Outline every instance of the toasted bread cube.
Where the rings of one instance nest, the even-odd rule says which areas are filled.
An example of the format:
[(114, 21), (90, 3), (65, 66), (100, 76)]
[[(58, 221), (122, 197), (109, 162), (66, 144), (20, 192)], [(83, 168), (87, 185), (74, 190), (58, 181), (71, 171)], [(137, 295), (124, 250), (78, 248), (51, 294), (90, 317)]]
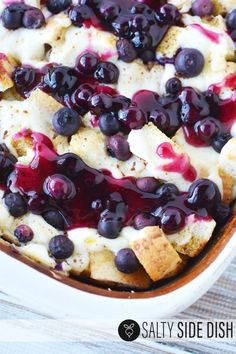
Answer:
[(142, 236), (136, 240), (131, 243), (131, 247), (136, 255), (139, 261), (142, 265), (152, 280), (155, 281), (171, 276), (177, 272), (182, 262), (181, 258), (171, 245), (170, 243), (159, 227), (147, 227), (143, 229)]
[(116, 285), (126, 287), (132, 287), (140, 289), (144, 289), (149, 287), (151, 283), (151, 280), (145, 271), (141, 266), (137, 271), (131, 274), (126, 274), (119, 271), (116, 267), (114, 261), (114, 254), (108, 250), (103, 250), (105, 251), (90, 253), (90, 277), (95, 280), (110, 285)]
[(184, 229), (175, 234), (169, 235), (167, 237), (169, 241), (176, 251), (181, 254), (186, 255), (190, 257), (194, 257), (198, 255), (203, 249), (211, 237), (215, 227), (217, 223), (213, 220), (194, 220), (194, 216), (189, 216), (189, 222)]
[[(191, 181), (185, 177), (185, 173), (190, 170), (195, 172), (191, 164), (189, 157), (182, 148), (163, 133), (153, 124), (149, 123), (141, 129), (131, 131), (129, 135), (128, 139), (132, 153), (146, 161), (147, 165), (147, 169), (155, 178), (174, 183), (181, 191), (187, 191), (191, 183), (198, 176), (193, 174), (191, 177)], [(167, 156), (163, 156), (157, 151), (162, 146), (170, 152)], [(178, 158), (178, 166), (175, 165)]]

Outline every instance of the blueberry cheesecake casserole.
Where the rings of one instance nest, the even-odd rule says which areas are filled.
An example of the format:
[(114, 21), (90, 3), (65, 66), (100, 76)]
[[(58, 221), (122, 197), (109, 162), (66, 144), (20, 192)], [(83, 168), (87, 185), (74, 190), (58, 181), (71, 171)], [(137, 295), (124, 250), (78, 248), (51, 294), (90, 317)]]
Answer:
[(211, 239), (222, 236), (224, 228), (234, 217), (234, 201), (236, 197), (236, 0), (230, 0), (72, 0), (0, 0), (0, 243), (9, 246), (22, 256), (51, 270), (56, 277), (69, 276), (102, 285), (138, 289), (146, 289), (164, 279), (176, 276), (201, 253)]

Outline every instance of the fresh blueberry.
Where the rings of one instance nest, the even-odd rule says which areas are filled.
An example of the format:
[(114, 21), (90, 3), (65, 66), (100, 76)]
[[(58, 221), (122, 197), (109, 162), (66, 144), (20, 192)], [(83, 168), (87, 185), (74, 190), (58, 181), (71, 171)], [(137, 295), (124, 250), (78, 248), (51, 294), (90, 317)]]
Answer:
[(128, 141), (123, 136), (119, 135), (114, 135), (109, 138), (107, 142), (107, 148), (108, 152), (112, 157), (116, 158), (121, 161), (127, 161), (131, 156), (131, 154)]
[(201, 140), (207, 144), (210, 145), (212, 141), (213, 138), (218, 134), (220, 130), (220, 126), (219, 122), (215, 119), (211, 117), (207, 117), (200, 121), (195, 124), (194, 128), (200, 140)]
[(120, 110), (118, 113), (118, 118), (121, 124), (130, 130), (135, 129), (139, 129), (141, 128), (147, 123), (145, 115), (143, 111), (142, 110), (135, 107), (129, 107), (131, 108)]
[(221, 197), (219, 189), (217, 185), (212, 181), (208, 179), (199, 179), (191, 184), (191, 185), (188, 192), (188, 199), (187, 201), (190, 206), (195, 209), (200, 208), (205, 208), (209, 211), (210, 211), (221, 201)]
[(34, 235), (32, 229), (27, 225), (20, 224), (14, 231), (14, 234), (19, 241), (23, 243), (25, 243), (30, 242), (33, 238)]
[(93, 74), (97, 67), (99, 63), (99, 56), (94, 53), (87, 52), (83, 54), (81, 54), (78, 58), (77, 63), (77, 67), (79, 70), (81, 72), (87, 75)]
[(204, 57), (200, 51), (196, 49), (189, 48), (185, 48), (180, 51), (177, 55), (175, 59), (175, 67), (178, 74), (184, 77), (189, 78), (195, 77), (199, 75), (202, 71), (204, 67), (205, 61)]
[(102, 236), (106, 238), (113, 239), (117, 238), (122, 227), (122, 222), (114, 213), (107, 210), (106, 211), (102, 213), (101, 217), (98, 224), (98, 233)]
[(119, 250), (115, 258), (115, 264), (118, 270), (121, 272), (128, 274), (133, 273), (139, 268), (140, 264), (135, 254), (132, 249), (128, 248), (124, 248)]
[(67, 177), (65, 175), (59, 174), (55, 174), (46, 178), (43, 185), (43, 189), (45, 194), (57, 201), (69, 200), (74, 198), (76, 194), (76, 191), (74, 183)]
[(142, 177), (137, 179), (136, 184), (138, 188), (139, 189), (144, 192), (151, 193), (155, 192), (159, 186), (159, 183), (155, 178), (151, 177)]
[(136, 32), (133, 38), (132, 37), (132, 42), (135, 48), (139, 51), (144, 51), (144, 50), (152, 48), (152, 38), (148, 33), (142, 32)]
[(2, 22), (4, 27), (10, 30), (15, 30), (21, 27), (22, 26), (22, 22), (24, 11), (26, 10), (26, 6), (24, 4), (20, 4), (15, 3), (11, 4), (4, 9), (2, 13)]
[(232, 215), (232, 212), (229, 205), (222, 202), (217, 204), (216, 204), (212, 211), (212, 215), (214, 219), (217, 223), (219, 225), (225, 225), (229, 219)]
[(127, 63), (129, 63), (133, 61), (137, 58), (137, 53), (133, 44), (133, 43), (126, 39), (119, 39), (116, 44), (118, 54), (118, 58), (123, 61)]
[(179, 79), (174, 77), (174, 78), (169, 79), (166, 83), (166, 86), (165, 86), (167, 94), (172, 95), (170, 96), (175, 96), (179, 94), (180, 93), (182, 88), (182, 84), (180, 80)]
[(134, 219), (133, 224), (135, 229), (139, 230), (149, 226), (155, 226), (157, 223), (155, 217), (147, 213), (144, 213), (144, 212), (135, 216)]
[(150, 26), (149, 22), (146, 17), (142, 14), (138, 14), (134, 16), (131, 23), (131, 27), (134, 32), (140, 32), (144, 31), (144, 32), (148, 31), (148, 30)]
[(22, 22), (24, 27), (30, 29), (37, 29), (42, 27), (45, 23), (45, 18), (41, 10), (37, 8), (30, 8), (29, 10), (25, 11)]
[(131, 34), (131, 30), (130, 26), (129, 19), (125, 17), (121, 17), (121, 16), (117, 18), (112, 22), (112, 28), (113, 30), (115, 35), (119, 37), (126, 38), (130, 38)]
[(56, 259), (66, 259), (70, 257), (73, 254), (74, 250), (74, 245), (72, 241), (66, 236), (62, 235), (57, 235), (52, 238), (49, 243), (49, 250), (52, 256)]
[(27, 212), (27, 204), (24, 198), (18, 193), (8, 193), (5, 197), (5, 204), (10, 214), (15, 217), (19, 217), (25, 215)]
[(102, 93), (97, 93), (91, 96), (89, 100), (89, 105), (91, 112), (97, 115), (98, 116), (105, 112), (110, 112), (112, 108), (113, 103), (113, 99), (111, 95), (107, 94), (108, 93), (100, 92)]
[(80, 5), (82, 6), (76, 5), (71, 8), (69, 12), (69, 17), (73, 25), (78, 27), (82, 27), (84, 21), (89, 20), (95, 15), (92, 9), (89, 7), (85, 5)]
[(133, 5), (130, 10), (131, 13), (134, 14), (143, 14), (147, 16), (147, 15), (151, 15), (152, 14), (152, 10), (151, 9), (147, 4), (141, 3), (136, 3), (138, 4)]
[(120, 126), (119, 122), (115, 116), (114, 113), (110, 112), (112, 113), (105, 113), (99, 117), (99, 127), (103, 134), (108, 135), (106, 136), (111, 136), (119, 132), (120, 130)]
[(112, 111), (115, 112), (116, 112), (122, 109), (126, 109), (130, 106), (131, 102), (132, 101), (128, 98), (124, 96), (121, 95), (117, 95), (112, 97)]
[(17, 161), (17, 160), (14, 155), (10, 154), (8, 150), (6, 151), (1, 151), (0, 149), (0, 183), (6, 183), (8, 178), (8, 177), (14, 169), (14, 166)]
[(20, 66), (15, 69), (12, 75), (12, 76), (16, 89), (21, 91), (23, 89), (27, 90), (30, 89), (33, 84), (34, 84), (36, 76), (36, 72), (35, 69), (28, 67), (24, 67)]
[(78, 177), (79, 174), (84, 170), (85, 166), (84, 162), (81, 159), (78, 155), (71, 153), (66, 153), (64, 154), (59, 156), (57, 160), (57, 167), (59, 172), (62, 173), (66, 174), (68, 177), (73, 179)]
[(157, 189), (156, 194), (158, 199), (164, 203), (168, 202), (168, 201), (172, 200), (177, 196), (175, 195), (179, 195), (179, 191), (176, 185), (175, 185), (171, 183), (167, 183), (163, 184)]
[(96, 70), (94, 74), (95, 79), (100, 83), (112, 84), (117, 82), (119, 77), (119, 70), (115, 64), (108, 62), (101, 62), (103, 63), (99, 63)]
[(144, 63), (145, 64), (147, 64), (154, 61), (155, 59), (155, 53), (154, 51), (150, 49), (147, 49), (142, 52), (141, 52), (139, 56), (140, 58)]
[(171, 4), (166, 4), (161, 7), (160, 12), (157, 13), (157, 17), (158, 21), (162, 23), (167, 25), (171, 25), (179, 21), (181, 16), (180, 13), (176, 7), (177, 6), (175, 6)]
[(172, 234), (180, 231), (185, 225), (185, 214), (179, 209), (175, 207), (167, 207), (163, 212), (161, 218), (161, 227), (163, 231), (167, 234)]
[(114, 20), (119, 14), (121, 10), (119, 4), (117, 4), (111, 1), (107, 0), (103, 0), (100, 6), (99, 10), (102, 17), (105, 21), (109, 21), (110, 22)]
[(65, 10), (72, 4), (72, 0), (46, 0), (46, 6), (51, 13), (56, 14)]
[(226, 144), (232, 137), (230, 133), (225, 133), (220, 135), (219, 135), (214, 138), (212, 142), (212, 146), (216, 152), (220, 153), (223, 148)]
[(235, 9), (230, 12), (228, 14), (226, 18), (226, 20), (227, 28), (231, 30), (236, 30), (236, 9)]
[(64, 107), (66, 108), (62, 108), (54, 114), (52, 122), (53, 126), (57, 134), (64, 136), (71, 136), (76, 133), (77, 133), (81, 125), (81, 118), (79, 114), (75, 111), (69, 108)]
[(29, 198), (28, 203), (28, 207), (30, 212), (37, 215), (41, 215), (43, 211), (47, 208), (48, 204), (47, 202), (47, 198), (45, 198), (45, 196), (38, 194), (34, 194)]
[(74, 91), (70, 97), (69, 95), (70, 100), (69, 103), (69, 107), (73, 108), (75, 110), (81, 115), (83, 116), (84, 115), (89, 111), (89, 101), (94, 92), (93, 88), (88, 84), (83, 84), (79, 86), (79, 88)]
[(55, 67), (49, 70), (47, 74), (44, 77), (44, 83), (48, 89), (54, 93), (58, 94), (59, 96), (63, 96), (72, 92), (78, 84), (78, 73), (74, 69), (64, 66), (58, 66), (60, 67)]
[(170, 127), (171, 123), (170, 122), (170, 118), (168, 113), (164, 108), (160, 108), (151, 112), (150, 117), (149, 115), (149, 120), (163, 132), (168, 135), (170, 134), (168, 134)]
[(212, 15), (214, 8), (213, 2), (210, 0), (195, 0), (192, 4), (192, 11), (193, 15), (195, 15), (201, 17), (208, 16)]
[(45, 221), (50, 225), (59, 230), (65, 230), (66, 228), (66, 221), (62, 214), (57, 210), (55, 209), (53, 209), (43, 213), (42, 215)]

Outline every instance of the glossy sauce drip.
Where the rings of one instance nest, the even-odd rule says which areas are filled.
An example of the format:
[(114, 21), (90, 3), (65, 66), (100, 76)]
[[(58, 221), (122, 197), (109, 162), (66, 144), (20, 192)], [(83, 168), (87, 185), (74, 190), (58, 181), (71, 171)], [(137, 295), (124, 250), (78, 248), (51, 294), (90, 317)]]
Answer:
[(183, 153), (181, 154), (177, 154), (170, 143), (162, 143), (157, 147), (157, 151), (156, 152), (158, 156), (164, 159), (168, 159), (172, 160), (171, 162), (161, 167), (162, 170), (168, 172), (175, 172), (181, 174), (183, 178), (187, 181), (192, 182), (196, 179), (197, 175), (196, 171), (192, 165), (191, 164), (187, 155)]
[[(81, 159), (82, 168), (73, 179), (76, 189), (76, 196), (71, 200), (64, 200), (60, 203), (44, 195), (43, 188), (43, 183), (48, 176), (58, 173), (62, 173), (66, 174), (66, 171), (61, 171), (57, 163), (60, 156), (54, 151), (52, 143), (47, 137), (39, 133), (24, 130), (16, 135), (14, 139), (25, 138), (31, 139), (33, 143), (34, 158), (29, 165), (16, 164), (15, 169), (9, 178), (8, 185), (15, 190), (19, 190), (24, 196), (29, 197), (35, 194), (42, 195), (47, 201), (47, 206), (44, 211), (54, 208), (58, 209), (65, 217), (68, 223), (68, 228), (83, 227), (97, 227), (101, 212), (107, 208), (116, 209), (117, 204), (119, 207), (119, 213), (124, 213), (124, 225), (132, 225), (134, 216), (141, 212), (152, 212), (158, 207), (163, 206), (156, 194), (141, 192), (136, 186), (136, 179), (132, 177), (127, 177), (119, 179), (115, 179), (108, 171), (99, 171), (87, 166)], [(171, 204), (183, 210), (187, 216), (193, 214), (198, 218), (207, 217), (206, 209), (194, 211), (189, 208), (186, 203), (187, 193), (182, 193), (171, 201)], [(99, 201), (101, 207), (98, 211), (92, 207), (92, 203)]]

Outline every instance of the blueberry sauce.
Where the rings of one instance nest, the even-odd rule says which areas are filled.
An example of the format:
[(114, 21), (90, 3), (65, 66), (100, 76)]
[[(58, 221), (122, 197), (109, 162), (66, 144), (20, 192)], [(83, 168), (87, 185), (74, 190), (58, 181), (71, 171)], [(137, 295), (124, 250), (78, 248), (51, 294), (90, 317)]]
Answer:
[(169, 143), (162, 143), (157, 147), (157, 151), (156, 152), (158, 156), (165, 159), (169, 159), (173, 160), (169, 163), (161, 167), (162, 170), (168, 172), (176, 172), (181, 174), (183, 178), (187, 181), (192, 182), (196, 179), (197, 175), (196, 171), (192, 165), (191, 165), (189, 160), (186, 154), (182, 153), (183, 154), (177, 154), (173, 149), (172, 145)]
[(71, 7), (68, 12), (73, 25), (80, 27), (83, 26), (88, 27), (93, 26), (111, 32), (121, 39), (128, 39), (131, 45), (127, 51), (135, 50), (136, 54), (130, 56), (127, 52), (124, 56), (124, 47), (117, 46), (120, 59), (128, 62), (133, 60), (138, 56), (146, 62), (155, 60), (155, 50), (169, 28), (172, 24), (179, 22), (180, 18), (180, 14), (175, 6), (166, 4), (166, 1), (158, 1), (148, 0), (140, 2), (133, 0), (120, 0), (117, 4), (117, 1), (113, 0), (106, 1), (102, 0), (97, 0), (84, 3)]
[[(24, 130), (17, 134), (14, 138), (31, 138), (33, 143), (34, 157), (29, 165), (16, 164), (13, 172), (9, 175), (7, 184), (8, 188), (15, 188), (28, 200), (32, 200), (32, 197), (38, 196), (40, 200), (40, 206), (38, 211), (35, 203), (33, 212), (41, 215), (50, 210), (58, 210), (66, 220), (66, 229), (70, 229), (78, 227), (93, 227), (97, 228), (99, 221), (104, 219), (105, 215), (110, 214), (117, 217), (121, 226), (133, 225), (133, 220), (136, 215), (140, 213), (151, 213), (155, 216), (155, 210), (160, 207), (174, 207), (180, 210), (186, 216), (185, 221), (187, 222), (187, 216), (194, 214), (196, 219), (201, 218), (209, 218), (210, 214), (204, 208), (192, 210), (187, 204), (188, 193), (179, 193), (178, 190), (174, 193), (167, 193), (167, 188), (162, 187), (158, 193), (154, 192), (150, 193), (141, 191), (137, 186), (137, 180), (132, 177), (127, 177), (119, 179), (115, 179), (108, 171), (98, 171), (86, 165), (77, 155), (71, 154), (59, 155), (54, 151), (52, 143), (49, 138), (39, 133)], [(50, 188), (50, 193), (45, 193), (45, 183), (50, 176), (65, 174), (63, 183), (70, 179), (69, 188), (72, 182), (75, 191), (71, 197), (66, 199), (67, 189), (63, 184), (63, 198), (54, 198), (54, 193)], [(53, 183), (49, 186), (53, 189)], [(58, 196), (58, 190), (55, 195)], [(43, 204), (41, 198), (45, 201)]]
[(213, 43), (218, 44), (220, 43), (220, 37), (223, 35), (207, 29), (203, 27), (199, 24), (193, 24), (189, 26), (197, 30), (202, 34), (212, 41)]

